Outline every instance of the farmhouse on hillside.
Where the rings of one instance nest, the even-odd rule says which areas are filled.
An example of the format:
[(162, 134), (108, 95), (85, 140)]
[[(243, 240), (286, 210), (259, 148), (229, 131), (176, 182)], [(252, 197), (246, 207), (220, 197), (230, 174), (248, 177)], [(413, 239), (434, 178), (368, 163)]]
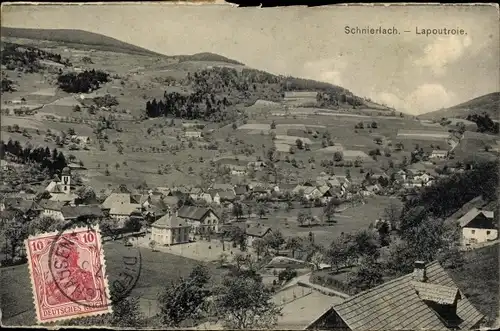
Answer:
[(483, 210), (477, 208), (473, 208), (457, 220), (462, 230), (462, 244), (466, 246), (472, 246), (476, 244), (479, 244), (498, 239), (498, 230), (497, 223), (494, 219), (494, 212)]
[(177, 217), (185, 221), (190, 225), (192, 230), (193, 234), (216, 233), (219, 231), (219, 216), (216, 215), (212, 209), (208, 208), (204, 208), (193, 206), (184, 206), (179, 209), (177, 213)]
[(335, 305), (307, 327), (307, 329), (328, 329), (357, 331), (358, 330), (469, 330), (478, 328), (484, 317), (468, 300), (442, 266), (436, 261), (427, 265), (417, 260), (413, 274), (408, 274), (348, 298), (342, 302)]
[(178, 213), (172, 214), (169, 212), (151, 225), (151, 239), (161, 245), (171, 245), (185, 243), (190, 242), (190, 237), (189, 239), (191, 225), (185, 219), (178, 217)]

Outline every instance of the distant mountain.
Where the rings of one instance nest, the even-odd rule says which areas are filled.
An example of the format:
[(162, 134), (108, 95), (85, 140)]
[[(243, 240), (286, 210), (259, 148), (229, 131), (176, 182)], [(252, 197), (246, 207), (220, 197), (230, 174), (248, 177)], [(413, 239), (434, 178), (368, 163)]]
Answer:
[(500, 92), (496, 92), (487, 94), (457, 105), (447, 108), (430, 112), (417, 117), (421, 119), (429, 119), (438, 120), (444, 117), (447, 118), (465, 118), (469, 115), (487, 113), (493, 120), (499, 119), (500, 113), (499, 111), (500, 107)]
[(37, 40), (45, 40), (73, 44), (81, 44), (95, 47), (96, 49), (121, 53), (164, 57), (165, 55), (148, 50), (119, 40), (114, 38), (82, 30), (66, 29), (33, 29), (21, 28), (1, 27), (1, 37), (21, 38)]

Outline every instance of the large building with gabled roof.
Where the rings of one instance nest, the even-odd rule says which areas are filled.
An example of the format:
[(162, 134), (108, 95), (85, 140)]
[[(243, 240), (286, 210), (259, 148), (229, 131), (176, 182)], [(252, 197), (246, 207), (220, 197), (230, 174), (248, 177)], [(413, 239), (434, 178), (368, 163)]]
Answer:
[(416, 261), (414, 272), (395, 279), (346, 299), (342, 302), (335, 305), (307, 327), (308, 329), (366, 331), (385, 330), (469, 330), (478, 328), (484, 317), (470, 302), (441, 265), (436, 261), (426, 265), (422, 262)]

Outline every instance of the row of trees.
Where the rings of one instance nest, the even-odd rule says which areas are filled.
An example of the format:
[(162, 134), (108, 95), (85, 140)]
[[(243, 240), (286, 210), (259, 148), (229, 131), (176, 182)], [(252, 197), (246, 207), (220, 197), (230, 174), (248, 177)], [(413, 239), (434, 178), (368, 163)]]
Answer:
[(175, 92), (169, 93), (165, 92), (163, 100), (158, 101), (155, 99), (146, 102), (146, 115), (149, 117), (172, 117), (190, 119), (201, 119), (209, 121), (220, 122), (228, 119), (228, 114), (225, 108), (231, 104), (226, 97), (222, 98), (216, 98), (214, 94), (204, 94), (200, 91), (197, 92), (189, 95), (185, 95)]
[(3, 140), (0, 143), (0, 156), (2, 159), (7, 155), (15, 157), (17, 161), (24, 163), (35, 162), (43, 169), (47, 169), (50, 174), (59, 173), (63, 168), (67, 166), (67, 161), (65, 156), (62, 152), (55, 149), (51, 152), (48, 147), (42, 148), (44, 147), (33, 148), (28, 144), (23, 147), (18, 140), (12, 141), (10, 138), (6, 145)]

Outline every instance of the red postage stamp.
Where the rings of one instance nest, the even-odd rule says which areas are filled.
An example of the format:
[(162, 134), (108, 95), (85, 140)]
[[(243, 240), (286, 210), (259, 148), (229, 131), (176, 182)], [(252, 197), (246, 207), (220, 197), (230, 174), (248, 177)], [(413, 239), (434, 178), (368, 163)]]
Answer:
[(25, 242), (34, 296), (34, 301), (38, 323), (45, 323), (76, 318), (112, 313), (112, 308), (105, 268), (105, 264), (100, 232), (98, 226), (65, 230), (59, 233), (48, 233), (30, 237)]

